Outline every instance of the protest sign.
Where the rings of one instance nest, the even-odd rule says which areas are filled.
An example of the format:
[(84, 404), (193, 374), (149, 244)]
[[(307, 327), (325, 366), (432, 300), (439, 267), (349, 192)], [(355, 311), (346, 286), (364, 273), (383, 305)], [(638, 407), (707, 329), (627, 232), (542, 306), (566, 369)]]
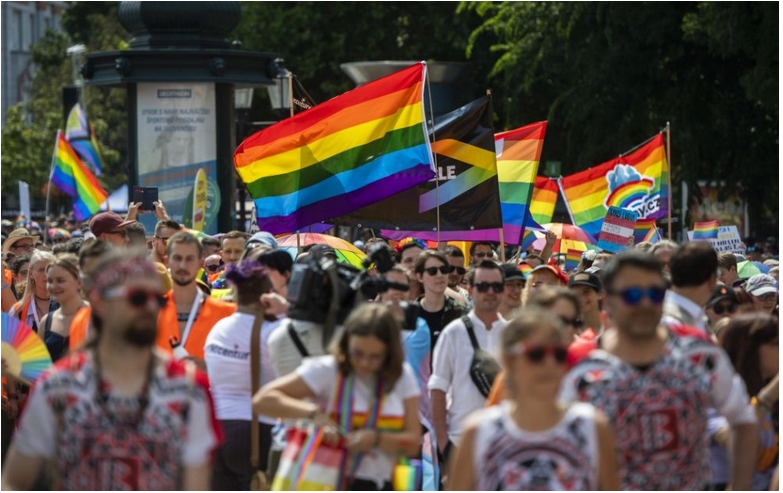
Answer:
[(638, 217), (638, 213), (634, 211), (612, 206), (608, 210), (602, 225), (598, 243), (598, 247), (603, 250), (614, 253), (621, 251), (627, 248), (629, 243), (629, 239), (633, 236), (635, 224)]
[[(744, 255), (745, 251), (742, 245), (742, 241), (737, 226), (733, 225), (729, 226), (720, 226), (719, 229), (717, 238), (700, 241), (709, 241), (717, 253), (726, 252), (730, 252)], [(688, 231), (688, 238), (690, 241), (694, 241), (694, 231)]]

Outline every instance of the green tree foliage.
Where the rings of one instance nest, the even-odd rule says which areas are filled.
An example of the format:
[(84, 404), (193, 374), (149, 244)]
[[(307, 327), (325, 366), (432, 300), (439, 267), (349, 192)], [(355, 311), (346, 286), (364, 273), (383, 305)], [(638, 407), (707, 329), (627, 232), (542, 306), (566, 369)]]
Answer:
[[(61, 20), (66, 32), (49, 30), (33, 48), (32, 57), (35, 68), (29, 86), (26, 101), (11, 108), (6, 116), (6, 123), (2, 129), (2, 193), (16, 197), (18, 179), (30, 183), (32, 199), (45, 197), (57, 128), (64, 129), (62, 91), (64, 86), (73, 85), (71, 61), (66, 52), (67, 48), (77, 43), (84, 43), (88, 51), (115, 50), (124, 44), (130, 35), (120, 26), (116, 16), (118, 2), (70, 2)], [(86, 109), (90, 122), (95, 129), (102, 147), (104, 162), (104, 174), (98, 179), (109, 193), (126, 181), (125, 156), (127, 145), (127, 119), (124, 89), (88, 87), (86, 91)], [(71, 200), (53, 187), (52, 196), (54, 205), (62, 205), (68, 210)]]
[(752, 219), (777, 212), (778, 193), (778, 4), (774, 3), (694, 3), (654, 2), (650, 3), (560, 2), (469, 2), (460, 5), (460, 12), (476, 12), (485, 22), (469, 36), (468, 55), (479, 64), (487, 64), (503, 127), (513, 127), (541, 119), (550, 121), (542, 159), (563, 161), (565, 174), (602, 162), (648, 138), (670, 121), (672, 126), (672, 154), (675, 188), (681, 179), (693, 184), (696, 180), (711, 179), (743, 184)]

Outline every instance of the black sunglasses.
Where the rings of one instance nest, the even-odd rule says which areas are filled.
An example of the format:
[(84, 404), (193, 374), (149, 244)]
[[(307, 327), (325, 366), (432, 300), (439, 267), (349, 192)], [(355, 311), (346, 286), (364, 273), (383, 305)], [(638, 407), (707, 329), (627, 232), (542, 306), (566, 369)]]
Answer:
[(523, 355), (532, 363), (539, 363), (543, 361), (547, 354), (551, 354), (558, 364), (563, 364), (567, 362), (568, 356), (568, 351), (566, 347), (562, 346), (548, 346), (538, 345), (534, 346), (520, 343), (508, 351), (512, 354), (519, 355)]
[(452, 273), (453, 272), (455, 272), (459, 275), (464, 275), (467, 271), (468, 270), (463, 267), (459, 266), (457, 267), (453, 267)]
[(490, 258), (492, 255), (491, 253), (479, 252), (472, 255), (475, 257), (482, 259), (486, 257), (486, 258)]
[(582, 321), (578, 318), (570, 319), (564, 316), (559, 316), (560, 319), (565, 325), (573, 327), (577, 329), (581, 327), (582, 325)]
[(137, 308), (145, 306), (149, 300), (154, 299), (159, 307), (162, 308), (166, 305), (167, 301), (166, 297), (157, 292), (139, 289), (137, 290), (129, 290), (127, 293), (127, 299), (130, 305)]
[(495, 282), (491, 283), (487, 282), (481, 282), (473, 285), (479, 293), (487, 293), (491, 289), (496, 293), (502, 293), (504, 290), (504, 283), (500, 282)]
[(432, 276), (436, 275), (438, 271), (442, 274), (448, 274), (452, 272), (453, 268), (454, 267), (443, 265), (445, 266), (435, 267), (431, 267), (423, 269), (426, 273)]
[(652, 287), (644, 289), (636, 287), (633, 287), (618, 291), (611, 291), (610, 294), (619, 295), (627, 305), (634, 306), (639, 305), (646, 296), (653, 304), (658, 305), (662, 303), (665, 297), (666, 289), (662, 287)]
[(725, 312), (732, 314), (736, 312), (738, 308), (738, 304), (732, 303), (727, 305), (723, 304), (716, 304), (711, 307), (715, 314), (721, 315)]
[(206, 265), (205, 267), (208, 271), (213, 272), (214, 272), (223, 267), (224, 263), (225, 262), (220, 262), (220, 264), (216, 264)]

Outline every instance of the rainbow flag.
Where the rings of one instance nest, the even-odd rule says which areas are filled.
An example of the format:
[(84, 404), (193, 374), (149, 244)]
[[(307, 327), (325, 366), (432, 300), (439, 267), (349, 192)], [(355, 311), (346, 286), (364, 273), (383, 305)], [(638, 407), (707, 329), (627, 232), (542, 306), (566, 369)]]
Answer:
[(609, 207), (614, 206), (639, 212), (639, 219), (658, 219), (667, 215), (668, 207), (668, 166), (664, 148), (663, 133), (659, 134), (633, 152), (611, 160), (592, 168), (560, 179), (561, 188), (575, 224), (594, 237), (598, 237), (605, 216)]
[(392, 483), (394, 491), (420, 491), (422, 482), (422, 466), (421, 461), (413, 459), (403, 458), (400, 459), (400, 464), (396, 465), (393, 471)]
[(84, 112), (78, 102), (71, 110), (67, 119), (65, 137), (82, 160), (91, 166), (96, 176), (100, 176), (102, 172), (102, 157), (99, 143), (97, 139), (97, 135), (92, 126), (88, 121)]
[(649, 219), (647, 220), (637, 220), (634, 230), (634, 244), (645, 242), (655, 243), (661, 239), (655, 220)]
[(582, 252), (578, 250), (569, 249), (566, 254), (565, 269), (567, 271), (572, 271), (576, 270), (578, 266), (581, 261), (581, 256)]
[(100, 210), (101, 204), (107, 200), (108, 194), (101, 186), (94, 175), (87, 169), (62, 133), (58, 130), (55, 147), (52, 173), (50, 181), (64, 192), (74, 198), (73, 209), (77, 220), (85, 220)]
[(534, 220), (540, 224), (546, 224), (551, 223), (558, 196), (558, 187), (556, 181), (546, 177), (536, 177), (530, 208), (531, 214)]
[(718, 237), (719, 227), (719, 220), (712, 220), (714, 221), (702, 222), (696, 222), (694, 225), (693, 235), (692, 239), (695, 240), (711, 239), (715, 239)]
[(427, 64), (421, 62), (401, 71), (357, 88), (265, 129), (246, 139), (234, 153), (234, 166), (254, 199), (259, 229), (276, 234), (296, 230), (311, 224), (346, 214), (433, 179), (434, 167), (424, 118), (423, 93)]
[(522, 273), (526, 280), (531, 271), (532, 273), (533, 268), (532, 266), (526, 263), (521, 263), (523, 264), (519, 264), (518, 268)]

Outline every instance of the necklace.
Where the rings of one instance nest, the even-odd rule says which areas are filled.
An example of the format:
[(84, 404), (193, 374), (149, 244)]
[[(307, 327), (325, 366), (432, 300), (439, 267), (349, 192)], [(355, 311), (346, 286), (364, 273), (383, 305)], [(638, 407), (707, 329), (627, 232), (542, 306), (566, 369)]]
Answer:
[(34, 294), (35, 298), (42, 301), (49, 301), (49, 298), (47, 297), (40, 297), (36, 294)]
[(93, 353), (94, 357), (96, 377), (95, 392), (95, 398), (99, 406), (107, 419), (115, 425), (120, 425), (124, 424), (129, 426), (135, 430), (137, 430), (149, 405), (150, 400), (149, 395), (150, 383), (152, 379), (156, 362), (156, 357), (153, 352), (150, 358), (149, 364), (146, 373), (144, 383), (140, 392), (136, 397), (137, 403), (137, 410), (132, 419), (126, 420), (119, 420), (115, 413), (108, 408), (108, 404), (110, 396), (108, 391), (104, 387), (102, 369), (97, 349)]

